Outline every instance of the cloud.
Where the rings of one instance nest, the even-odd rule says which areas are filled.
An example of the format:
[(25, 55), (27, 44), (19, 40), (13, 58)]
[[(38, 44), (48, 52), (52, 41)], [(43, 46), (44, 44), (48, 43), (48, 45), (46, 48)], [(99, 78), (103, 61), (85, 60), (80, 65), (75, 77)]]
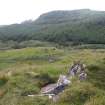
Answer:
[(70, 10), (79, 9), (88, 8), (96, 10), (105, 10), (105, 5), (104, 7), (105, 1), (103, 0), (0, 0), (0, 24), (6, 24), (19, 23), (25, 20), (31, 19), (35, 19), (41, 14), (49, 11), (56, 10)]

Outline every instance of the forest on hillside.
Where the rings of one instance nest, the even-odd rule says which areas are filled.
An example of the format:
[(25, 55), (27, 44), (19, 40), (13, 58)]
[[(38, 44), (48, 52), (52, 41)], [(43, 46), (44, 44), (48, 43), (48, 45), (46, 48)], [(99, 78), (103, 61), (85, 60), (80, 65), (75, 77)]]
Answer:
[(34, 21), (31, 20), (23, 22), (20, 24), (14, 24), (6, 26), (1, 26), (0, 29), (0, 40), (1, 46), (4, 42), (7, 43), (9, 42), (18, 43), (31, 40), (33, 40), (44, 41), (58, 43), (63, 45), (76, 44), (105, 44), (105, 12), (101, 11), (94, 11), (86, 9), (81, 10), (65, 11), (54, 11), (43, 14), (36, 20)]

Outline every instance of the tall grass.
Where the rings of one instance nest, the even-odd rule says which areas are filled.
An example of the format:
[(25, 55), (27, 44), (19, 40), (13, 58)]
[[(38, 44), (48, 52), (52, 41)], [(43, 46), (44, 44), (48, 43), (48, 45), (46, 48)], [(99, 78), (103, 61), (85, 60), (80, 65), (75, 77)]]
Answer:
[[(11, 105), (63, 105), (104, 105), (105, 103), (104, 99), (105, 93), (104, 94), (105, 88), (105, 79), (104, 81), (105, 73), (105, 69), (104, 71), (105, 65), (105, 50), (103, 49), (98, 50), (83, 49), (79, 50), (75, 49), (70, 50), (66, 49), (59, 49), (52, 47), (38, 47), (36, 48), (27, 48), (15, 50), (0, 51), (0, 76), (1, 74), (0, 81), (0, 93), (2, 97), (0, 97), (0, 105), (8, 105), (8, 103)], [(59, 74), (66, 74), (74, 61), (76, 61), (77, 60), (81, 60), (81, 62), (86, 64), (86, 71), (88, 75), (87, 81), (83, 82), (79, 82), (77, 77), (73, 80), (72, 85), (68, 87), (67, 88), (64, 92), (60, 94), (60, 99), (57, 103), (53, 103), (46, 97), (38, 97), (30, 98), (25, 95), (30, 94), (37, 94), (40, 92), (40, 88), (45, 85), (49, 83), (54, 83), (58, 80)], [(49, 59), (53, 59), (55, 61), (51, 62), (50, 63)]]

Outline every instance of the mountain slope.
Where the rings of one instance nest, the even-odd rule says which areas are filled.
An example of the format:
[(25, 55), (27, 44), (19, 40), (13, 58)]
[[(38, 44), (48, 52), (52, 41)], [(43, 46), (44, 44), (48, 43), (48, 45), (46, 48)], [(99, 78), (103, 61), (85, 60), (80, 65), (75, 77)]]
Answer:
[(36, 20), (34, 21), (27, 21), (20, 24), (15, 24), (7, 26), (1, 27), (0, 28), (0, 40), (5, 40), (3, 41), (12, 40), (20, 41), (29, 40), (41, 40), (48, 41), (57, 42), (61, 43), (70, 42), (87, 43), (105, 43), (105, 12), (103, 11), (94, 11), (87, 9), (80, 9), (82, 10), (64, 11), (54, 11), (43, 14)]

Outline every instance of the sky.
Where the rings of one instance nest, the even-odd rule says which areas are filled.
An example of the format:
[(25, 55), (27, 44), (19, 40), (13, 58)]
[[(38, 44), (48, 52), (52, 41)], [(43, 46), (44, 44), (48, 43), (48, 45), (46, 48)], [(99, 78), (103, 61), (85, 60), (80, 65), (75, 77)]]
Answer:
[(94, 10), (105, 11), (105, 0), (0, 0), (0, 25), (5, 25), (17, 23), (20, 23), (26, 20), (30, 20), (30, 19), (34, 20), (38, 18), (41, 14), (51, 11), (56, 10), (67, 10), (84, 9), (90, 9)]

